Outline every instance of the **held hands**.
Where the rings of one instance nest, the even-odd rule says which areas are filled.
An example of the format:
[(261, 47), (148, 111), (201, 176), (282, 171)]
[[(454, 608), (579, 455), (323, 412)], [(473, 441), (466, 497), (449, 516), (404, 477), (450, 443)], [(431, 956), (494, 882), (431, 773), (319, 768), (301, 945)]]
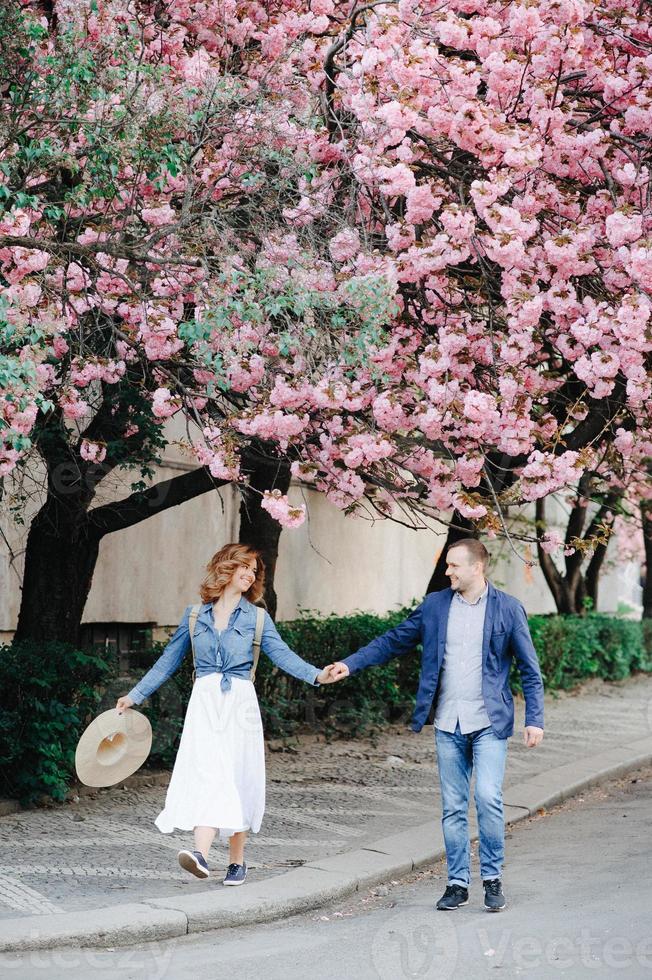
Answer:
[[(342, 663), (336, 663), (325, 666), (316, 678), (319, 684), (329, 684), (343, 679), (349, 675), (349, 669)], [(133, 706), (135, 702), (127, 695), (118, 698), (115, 707), (119, 714), (122, 714), (124, 710)]]
[(119, 698), (117, 702), (115, 707), (119, 714), (122, 714), (124, 710), (133, 706), (134, 702), (126, 695)]
[(339, 661), (326, 666), (316, 678), (320, 684), (327, 684), (339, 681), (349, 676), (349, 670), (347, 666)]
[(524, 729), (524, 743), (527, 748), (537, 747), (542, 741), (544, 733), (543, 729), (533, 726), (526, 726)]

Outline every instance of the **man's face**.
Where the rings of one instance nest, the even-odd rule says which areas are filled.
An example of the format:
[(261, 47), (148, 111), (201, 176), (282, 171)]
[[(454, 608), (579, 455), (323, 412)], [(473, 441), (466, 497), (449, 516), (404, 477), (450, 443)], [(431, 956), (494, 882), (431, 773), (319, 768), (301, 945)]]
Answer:
[(450, 579), (453, 590), (462, 592), (484, 579), (484, 574), (482, 562), (473, 559), (465, 546), (451, 547), (447, 554), (447, 563), (446, 574)]

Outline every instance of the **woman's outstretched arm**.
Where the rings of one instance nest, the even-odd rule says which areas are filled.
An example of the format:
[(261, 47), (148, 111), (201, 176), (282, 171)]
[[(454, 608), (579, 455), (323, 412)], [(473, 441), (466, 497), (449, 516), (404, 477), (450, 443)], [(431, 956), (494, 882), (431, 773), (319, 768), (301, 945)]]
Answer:
[(176, 672), (184, 656), (190, 648), (189, 619), (190, 611), (192, 607), (188, 606), (177, 629), (166, 646), (161, 655), (151, 668), (126, 696), (135, 704), (139, 704), (153, 693), (171, 676)]
[(266, 610), (261, 641), (261, 647), (263, 651), (280, 669), (294, 677), (314, 686), (325, 683), (330, 683), (334, 681), (329, 668), (321, 669), (312, 665), (294, 653), (281, 637), (269, 613)]

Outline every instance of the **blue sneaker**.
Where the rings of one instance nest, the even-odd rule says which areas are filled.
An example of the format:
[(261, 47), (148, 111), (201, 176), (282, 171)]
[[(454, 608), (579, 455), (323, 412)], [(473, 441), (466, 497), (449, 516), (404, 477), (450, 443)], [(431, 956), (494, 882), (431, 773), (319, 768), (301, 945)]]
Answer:
[(233, 863), (228, 866), (225, 878), (223, 880), (223, 884), (229, 886), (234, 886), (243, 884), (247, 874), (247, 866), (245, 862), (241, 865)]
[(202, 853), (198, 851), (181, 850), (178, 854), (179, 863), (183, 869), (200, 878), (204, 879), (209, 877), (210, 873), (207, 863)]

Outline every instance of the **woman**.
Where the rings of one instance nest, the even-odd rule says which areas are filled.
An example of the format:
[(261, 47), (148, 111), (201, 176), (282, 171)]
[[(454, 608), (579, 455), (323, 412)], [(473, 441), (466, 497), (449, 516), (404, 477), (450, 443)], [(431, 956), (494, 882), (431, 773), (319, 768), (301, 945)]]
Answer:
[[(251, 674), (258, 602), (264, 593), (264, 565), (258, 552), (246, 545), (228, 544), (215, 554), (207, 566), (207, 574), (200, 588), (202, 602), (192, 634), (197, 674), (187, 709), (180, 744), (162, 812), (154, 823), (165, 834), (177, 829), (194, 831), (195, 851), (181, 850), (178, 856), (181, 867), (200, 878), (209, 877), (208, 854), (216, 832), (229, 841), (229, 864), (223, 885), (241, 885), (248, 874), (243, 852), (248, 831), (259, 832), (265, 805), (264, 741), (261, 717)], [(134, 688), (116, 702), (119, 713), (153, 694), (176, 670), (191, 647), (189, 628), (192, 607), (188, 608), (160, 658)], [(284, 672), (314, 685), (332, 682), (330, 667), (320, 671), (297, 656), (280, 637), (269, 614), (265, 610), (261, 648)]]

